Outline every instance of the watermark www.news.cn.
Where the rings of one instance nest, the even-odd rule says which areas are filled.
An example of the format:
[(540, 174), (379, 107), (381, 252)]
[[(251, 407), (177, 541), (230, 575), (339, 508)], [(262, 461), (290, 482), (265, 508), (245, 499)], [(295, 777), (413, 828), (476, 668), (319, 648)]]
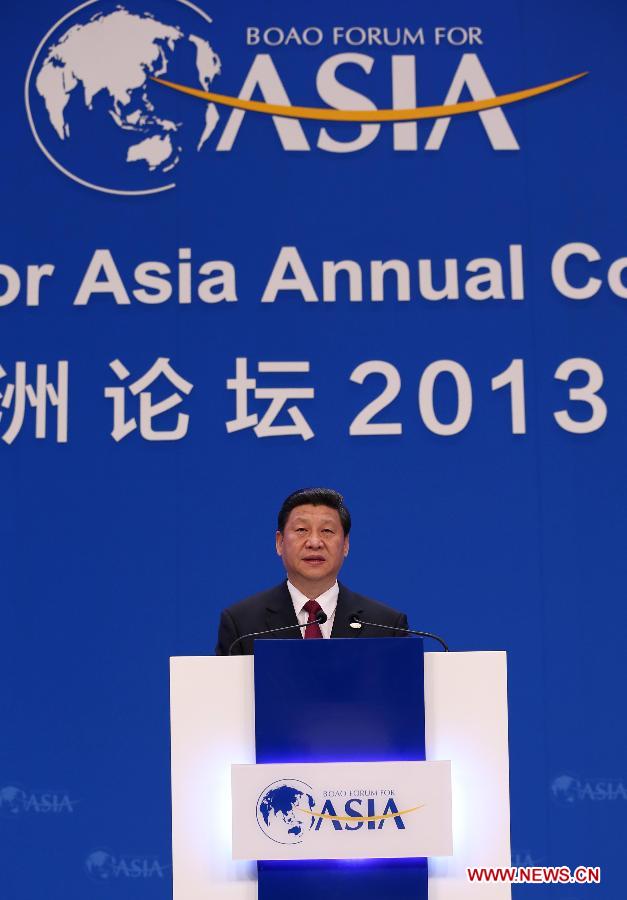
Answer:
[(518, 884), (536, 883), (541, 884), (599, 884), (601, 880), (601, 868), (580, 866), (574, 869), (566, 866), (512, 866), (510, 867), (488, 868), (467, 868), (467, 880), (474, 882), (506, 882)]

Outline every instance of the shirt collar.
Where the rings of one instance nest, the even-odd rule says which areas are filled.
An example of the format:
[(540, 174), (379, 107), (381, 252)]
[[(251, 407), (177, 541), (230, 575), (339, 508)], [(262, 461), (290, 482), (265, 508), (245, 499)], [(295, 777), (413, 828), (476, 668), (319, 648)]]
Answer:
[[(329, 619), (335, 611), (339, 593), (339, 586), (337, 580), (329, 589), (319, 596), (314, 599), (318, 602)], [(288, 578), (287, 585), (295, 610), (299, 613), (310, 598), (306, 597), (302, 592), (291, 583)]]

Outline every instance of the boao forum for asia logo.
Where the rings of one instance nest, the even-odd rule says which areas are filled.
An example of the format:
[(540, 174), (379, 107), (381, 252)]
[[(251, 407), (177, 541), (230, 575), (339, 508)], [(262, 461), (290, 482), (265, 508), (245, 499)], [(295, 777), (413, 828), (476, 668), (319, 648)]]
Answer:
[(394, 791), (365, 790), (360, 792), (361, 796), (348, 796), (345, 790), (333, 792), (341, 796), (334, 797), (326, 796), (322, 805), (319, 809), (311, 786), (301, 780), (283, 779), (266, 786), (259, 796), (256, 807), (257, 822), (262, 832), (274, 842), (287, 845), (301, 843), (309, 833), (318, 831), (324, 826), (335, 831), (356, 831), (364, 827), (370, 830), (381, 830), (388, 823), (399, 830), (405, 830), (404, 818), (422, 808), (422, 804), (405, 809), (399, 809), (393, 796)]
[[(150, 0), (150, 9), (136, 0), (117, 2), (89, 0), (60, 17), (41, 40), (30, 63), (25, 82), (25, 102), (29, 125), (37, 145), (57, 170), (81, 185), (102, 192), (127, 196), (158, 193), (175, 187), (177, 170), (188, 159), (199, 153), (230, 151), (238, 137), (246, 113), (270, 116), (281, 147), (286, 151), (357, 152), (369, 146), (387, 126), (394, 151), (418, 150), (417, 121), (430, 120), (424, 151), (439, 150), (454, 115), (477, 113), (492, 150), (519, 150), (519, 145), (502, 107), (559, 88), (587, 74), (581, 73), (545, 84), (497, 96), (477, 52), (462, 52), (441, 105), (417, 106), (416, 55), (392, 49), (385, 64), (391, 83), (391, 109), (378, 109), (370, 98), (349, 87), (351, 67), (367, 75), (383, 72), (382, 63), (367, 52), (347, 52), (330, 54), (312, 75), (323, 106), (294, 106), (279, 67), (269, 52), (255, 52), (236, 95), (213, 93), (214, 83), (222, 73), (222, 59), (213, 45), (214, 27), (210, 15), (188, 0)], [(354, 127), (341, 136), (329, 126), (350, 122)], [(309, 138), (302, 123), (314, 123), (317, 134)], [(198, 103), (182, 102), (182, 95), (196, 98)], [(473, 99), (461, 101), (464, 91)]]

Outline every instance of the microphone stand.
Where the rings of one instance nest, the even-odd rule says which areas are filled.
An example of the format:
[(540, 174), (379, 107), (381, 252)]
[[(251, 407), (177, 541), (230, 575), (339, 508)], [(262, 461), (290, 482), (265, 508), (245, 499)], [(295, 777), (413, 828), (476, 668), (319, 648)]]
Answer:
[(320, 625), (324, 624), (327, 620), (327, 616), (322, 609), (320, 610), (313, 621), (305, 623), (280, 627), (249, 634), (243, 635), (234, 640), (230, 646), (227, 655), (231, 656), (234, 647), (241, 641), (247, 638), (253, 638), (299, 628), (301, 629), (313, 624)]
[(357, 615), (353, 614), (349, 623), (351, 628), (361, 628), (363, 625), (395, 631), (399, 631), (404, 633), (432, 639), (438, 642), (443, 647), (444, 651), (449, 652), (449, 648), (445, 641), (439, 636), (429, 632), (393, 626), (384, 625), (359, 619)]

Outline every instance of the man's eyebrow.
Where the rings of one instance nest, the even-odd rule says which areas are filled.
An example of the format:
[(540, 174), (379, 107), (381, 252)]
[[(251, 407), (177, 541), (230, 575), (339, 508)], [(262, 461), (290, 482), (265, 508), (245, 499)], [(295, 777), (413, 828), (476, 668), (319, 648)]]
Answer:
[[(291, 518), (292, 523), (296, 523), (298, 521), (308, 523), (312, 520), (312, 516), (308, 514), (294, 514)], [(326, 516), (319, 519), (318, 521), (323, 524), (328, 524), (337, 525), (336, 520), (330, 516), (326, 517)]]

